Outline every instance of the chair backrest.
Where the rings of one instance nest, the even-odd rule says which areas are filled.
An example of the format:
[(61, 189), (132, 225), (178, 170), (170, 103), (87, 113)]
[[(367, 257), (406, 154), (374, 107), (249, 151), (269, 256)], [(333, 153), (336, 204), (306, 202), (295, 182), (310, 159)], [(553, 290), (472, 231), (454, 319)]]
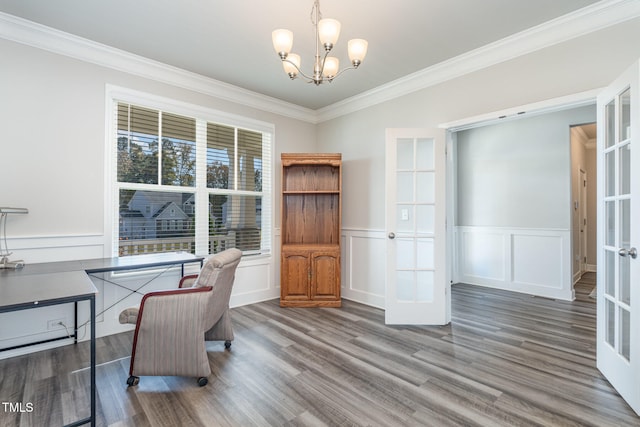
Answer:
[(210, 308), (208, 311), (211, 316), (207, 323), (212, 323), (207, 327), (210, 327), (217, 322), (229, 305), (229, 301), (235, 277), (235, 271), (241, 259), (242, 252), (235, 248), (231, 248), (209, 257), (205, 262), (193, 286), (196, 287), (204, 287), (209, 286), (213, 287), (210, 299)]

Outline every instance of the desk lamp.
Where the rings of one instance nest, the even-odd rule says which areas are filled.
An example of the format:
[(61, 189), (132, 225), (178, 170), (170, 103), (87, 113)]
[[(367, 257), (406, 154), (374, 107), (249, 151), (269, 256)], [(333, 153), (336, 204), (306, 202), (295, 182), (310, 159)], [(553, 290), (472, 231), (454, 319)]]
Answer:
[(20, 260), (10, 262), (8, 257), (13, 253), (8, 250), (6, 229), (7, 217), (10, 214), (27, 214), (29, 209), (23, 208), (0, 207), (0, 269), (18, 269), (24, 267), (24, 261)]

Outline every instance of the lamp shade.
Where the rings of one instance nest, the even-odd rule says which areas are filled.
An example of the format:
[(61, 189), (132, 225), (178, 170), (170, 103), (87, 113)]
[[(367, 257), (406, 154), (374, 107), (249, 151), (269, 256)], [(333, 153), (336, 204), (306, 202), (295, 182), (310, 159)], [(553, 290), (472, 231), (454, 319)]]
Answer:
[(340, 32), (341, 26), (340, 22), (334, 19), (321, 19), (318, 23), (318, 34), (320, 41), (325, 47), (330, 46), (329, 49), (337, 42)]
[(324, 77), (331, 79), (331, 78), (335, 77), (338, 72), (339, 68), (339, 59), (335, 57), (327, 57), (325, 60), (324, 64), (323, 73)]
[(291, 50), (293, 42), (293, 34), (291, 31), (284, 29), (277, 29), (272, 32), (272, 40), (275, 51), (279, 54), (283, 53), (288, 54)]
[(348, 54), (351, 61), (353, 65), (357, 67), (364, 59), (366, 55), (368, 46), (368, 42), (363, 39), (353, 39), (348, 41)]
[(296, 54), (289, 54), (286, 60), (283, 60), (283, 67), (286, 73), (293, 79), (298, 73), (298, 69), (300, 68), (301, 60), (300, 56)]

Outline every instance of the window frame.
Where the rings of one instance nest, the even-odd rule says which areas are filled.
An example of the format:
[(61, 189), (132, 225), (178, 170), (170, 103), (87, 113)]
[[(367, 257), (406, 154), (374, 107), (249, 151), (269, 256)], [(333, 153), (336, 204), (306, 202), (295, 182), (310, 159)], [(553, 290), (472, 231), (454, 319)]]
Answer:
[[(167, 192), (194, 193), (195, 233), (195, 254), (209, 256), (208, 249), (209, 222), (208, 203), (209, 194), (242, 195), (261, 196), (262, 202), (260, 251), (245, 254), (270, 256), (273, 252), (274, 184), (273, 166), (274, 164), (275, 126), (272, 124), (169, 98), (107, 84), (105, 102), (106, 131), (105, 136), (105, 217), (104, 221), (105, 239), (105, 252), (112, 257), (119, 257), (119, 190), (124, 187), (128, 189)], [(206, 137), (202, 149), (196, 149), (196, 182), (205, 183), (204, 187), (200, 185), (187, 186), (135, 183), (119, 183), (117, 172), (117, 115), (118, 103), (125, 103), (188, 117), (196, 118), (196, 148), (203, 143), (198, 139), (203, 126), (206, 134), (207, 123), (213, 123), (245, 130), (262, 133), (267, 145), (263, 149), (262, 192), (210, 188), (206, 187)], [(234, 161), (238, 161), (237, 152)]]

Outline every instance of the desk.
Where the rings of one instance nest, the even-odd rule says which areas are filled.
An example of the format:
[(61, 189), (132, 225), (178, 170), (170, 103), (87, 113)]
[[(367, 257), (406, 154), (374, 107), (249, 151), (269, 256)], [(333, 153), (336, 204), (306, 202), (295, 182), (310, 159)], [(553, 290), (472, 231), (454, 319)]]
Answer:
[(0, 282), (0, 313), (36, 308), (54, 305), (87, 300), (90, 302), (91, 330), (90, 355), (90, 372), (91, 414), (89, 418), (83, 419), (69, 425), (76, 426), (88, 423), (95, 425), (96, 404), (95, 399), (95, 319), (95, 297), (97, 290), (87, 275), (81, 271), (66, 272), (42, 273), (11, 275), (12, 274), (2, 275)]
[[(16, 270), (0, 270), (0, 313), (36, 308), (60, 304), (74, 303), (76, 312), (73, 338), (77, 341), (78, 334), (77, 315), (77, 303), (86, 300), (90, 301), (91, 347), (91, 416), (69, 425), (76, 426), (88, 423), (95, 426), (95, 320), (96, 316), (95, 297), (98, 291), (88, 275), (95, 273), (122, 271), (176, 265), (181, 265), (183, 275), (185, 263), (202, 262), (205, 258), (187, 253), (163, 253), (115, 258), (95, 259), (34, 264), (27, 264), (24, 268)], [(68, 339), (68, 336), (3, 349), (0, 351), (62, 339)]]
[[(50, 275), (55, 274), (65, 275), (66, 274), (92, 277), (117, 286), (122, 286), (117, 283), (108, 281), (94, 275), (99, 273), (110, 272), (128, 271), (158, 267), (166, 267), (174, 265), (181, 265), (181, 275), (184, 276), (184, 265), (190, 263), (203, 263), (204, 257), (184, 252), (176, 252), (173, 253), (148, 254), (122, 257), (91, 259), (43, 263), (28, 264), (23, 268), (15, 270), (0, 270), (0, 300), (3, 306), (5, 302), (5, 297), (3, 293), (4, 283), (8, 280), (22, 280), (19, 278), (40, 274)], [(39, 344), (73, 338), (77, 344), (78, 334), (77, 301), (74, 303), (74, 325), (72, 334), (4, 348), (0, 348), (0, 352), (16, 349)], [(48, 292), (48, 286), (43, 286), (48, 283), (46, 281), (37, 288), (37, 293), (32, 294), (43, 300), (43, 293)], [(124, 287), (131, 293), (123, 298), (139, 291), (139, 289), (131, 289)], [(49, 291), (55, 292), (57, 287), (53, 285)], [(95, 318), (95, 314), (91, 319)]]

